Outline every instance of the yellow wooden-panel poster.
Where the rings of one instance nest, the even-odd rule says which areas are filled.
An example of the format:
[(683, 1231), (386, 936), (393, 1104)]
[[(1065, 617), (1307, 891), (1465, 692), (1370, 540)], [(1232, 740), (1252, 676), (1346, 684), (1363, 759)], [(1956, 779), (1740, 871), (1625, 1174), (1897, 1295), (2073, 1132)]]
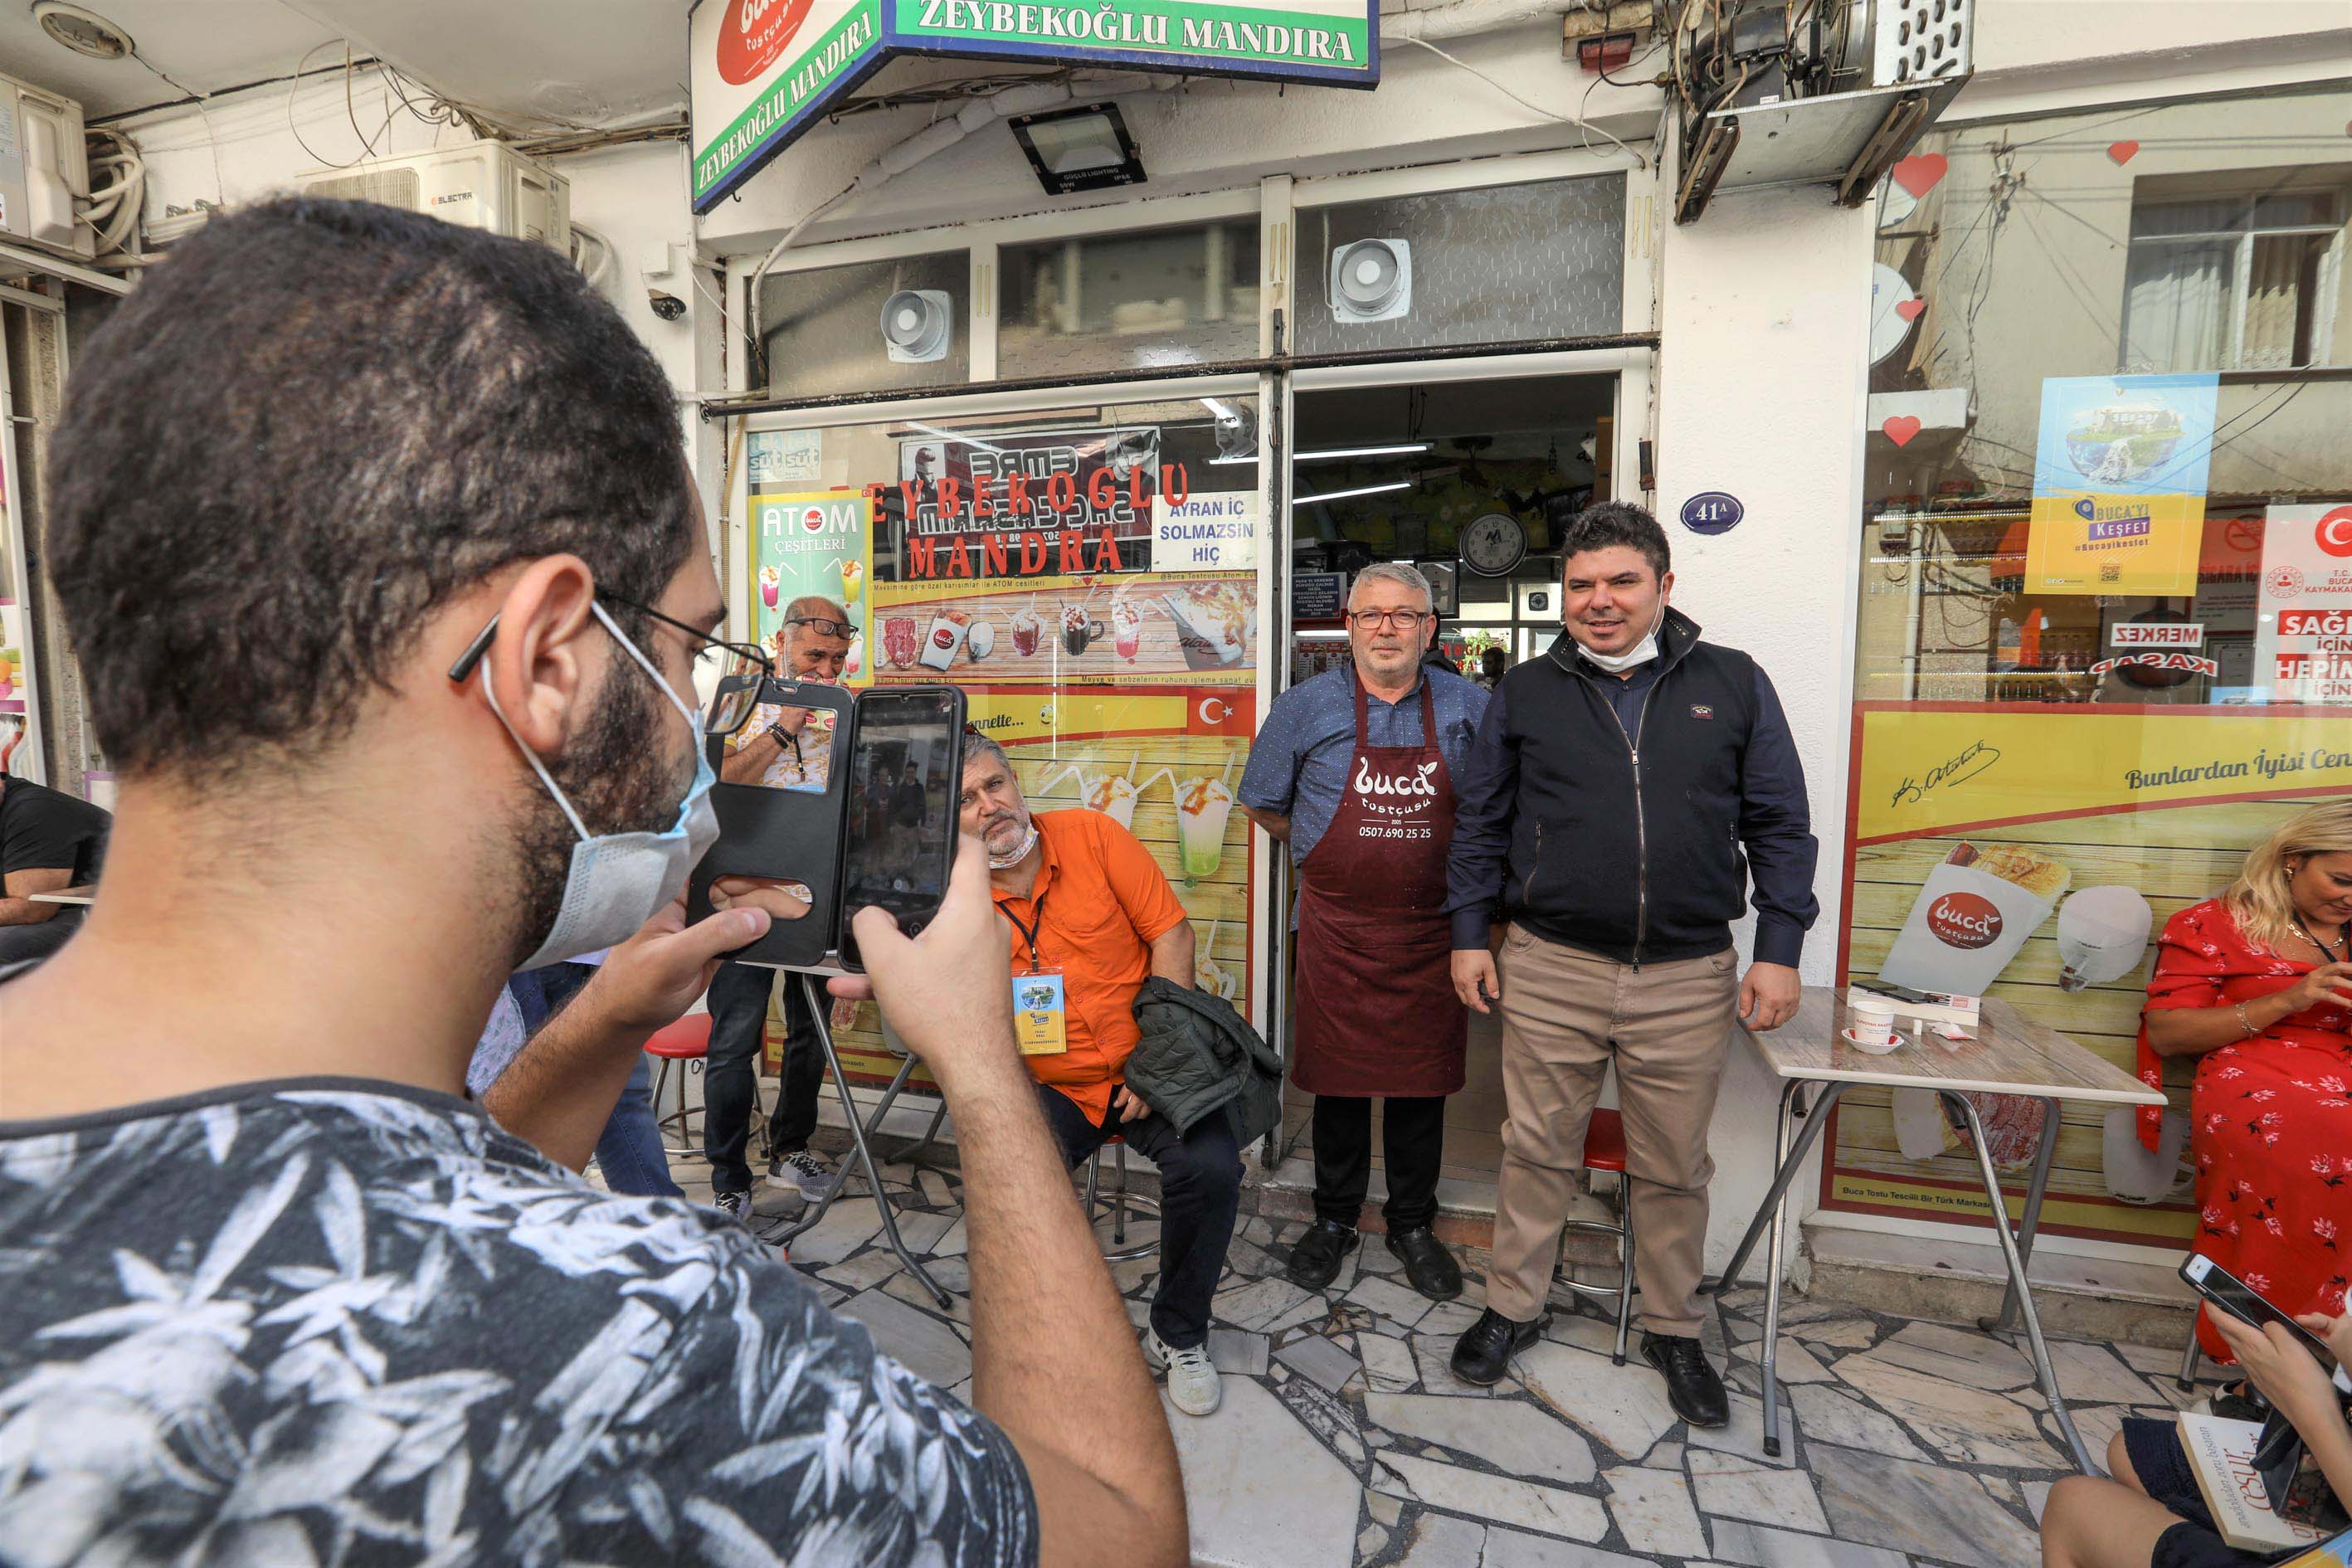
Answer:
[[(2302, 805), (2352, 794), (2352, 709), (1857, 703), (1849, 794), (1849, 889), (1839, 965), (1845, 978), (1905, 977), (1904, 935), (1935, 881), (1959, 868), (1991, 866), (2016, 885), (1992, 935), (1970, 955), (1989, 970), (1979, 994), (2000, 997), (2131, 1072), (2155, 932), (2178, 910), (2220, 893), (2238, 872), (2249, 848)], [(1873, 1214), (1983, 1218), (1987, 1206), (1970, 1157), (1933, 1110), (1875, 1089), (1854, 1089), (1841, 1101), (1821, 1191), (1824, 1207)], [(2107, 1116), (2103, 1107), (2066, 1106), (2042, 1224), (2065, 1234), (2114, 1241), (2186, 1242), (2194, 1226), (2186, 1171), (2160, 1202), (2124, 1201), (2107, 1172)], [(2174, 1110), (2186, 1112), (2193, 1058), (2166, 1063), (2166, 1089)], [(2006, 1194), (2012, 1215), (2021, 1205), (2030, 1139), (2004, 1150), (2017, 1159)]]

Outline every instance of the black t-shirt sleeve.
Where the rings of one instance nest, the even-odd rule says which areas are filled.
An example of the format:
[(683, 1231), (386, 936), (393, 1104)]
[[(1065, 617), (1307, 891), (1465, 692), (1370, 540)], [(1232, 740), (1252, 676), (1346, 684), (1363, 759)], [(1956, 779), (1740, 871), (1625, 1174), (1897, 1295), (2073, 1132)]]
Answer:
[(102, 809), (46, 787), (12, 778), (0, 796), (0, 874), (36, 870), (64, 870), (79, 875), (95, 873), (109, 818)]

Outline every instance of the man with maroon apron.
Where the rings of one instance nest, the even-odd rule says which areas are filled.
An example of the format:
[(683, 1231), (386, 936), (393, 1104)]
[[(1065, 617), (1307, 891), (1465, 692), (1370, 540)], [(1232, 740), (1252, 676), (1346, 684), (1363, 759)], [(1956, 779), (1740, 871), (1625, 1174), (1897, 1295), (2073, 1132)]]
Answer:
[(1256, 741), (1237, 798), (1255, 821), (1291, 847), (1298, 874), (1292, 1080), (1313, 1095), (1316, 1222), (1293, 1247), (1287, 1277), (1310, 1289), (1328, 1286), (1359, 1240), (1357, 1223), (1370, 1185), (1371, 1101), (1381, 1099), (1388, 1196), (1383, 1206), (1387, 1245), (1417, 1290), (1442, 1301), (1460, 1293), (1460, 1267), (1433, 1235), (1446, 1097), (1463, 1086), (1467, 1016), (1452, 986), (1444, 879), (1454, 817), (1453, 769), (1469, 747), (1488, 698), (1473, 683), (1421, 661), (1436, 623), (1427, 581), (1408, 565), (1366, 567), (1352, 585), (1348, 617), (1353, 663), (1298, 684), (1276, 701)]

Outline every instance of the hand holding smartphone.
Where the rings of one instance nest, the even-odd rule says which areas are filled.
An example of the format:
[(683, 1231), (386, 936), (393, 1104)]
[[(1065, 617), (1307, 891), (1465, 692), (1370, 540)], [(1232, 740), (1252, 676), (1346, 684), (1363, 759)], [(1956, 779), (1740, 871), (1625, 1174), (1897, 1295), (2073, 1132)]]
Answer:
[(2259, 1329), (2272, 1323), (2283, 1324), (2324, 1369), (2334, 1363), (2333, 1382), (2340, 1391), (2352, 1395), (2352, 1369), (2336, 1361), (2330, 1347), (2284, 1311), (2207, 1258), (2192, 1254), (2180, 1265), (2180, 1277), (2217, 1309)]

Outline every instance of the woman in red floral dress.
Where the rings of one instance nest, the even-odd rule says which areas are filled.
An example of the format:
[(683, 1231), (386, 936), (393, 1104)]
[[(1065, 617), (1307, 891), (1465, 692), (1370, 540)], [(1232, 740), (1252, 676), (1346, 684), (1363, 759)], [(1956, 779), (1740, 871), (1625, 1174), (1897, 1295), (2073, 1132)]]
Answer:
[[(2200, 1215), (2194, 1247), (2289, 1313), (2344, 1313), (2352, 1266), (2352, 799), (2305, 809), (2250, 853), (2242, 874), (2221, 896), (2179, 911), (2163, 929), (2138, 1045), (2142, 1080), (2161, 1088), (2160, 1057), (2196, 1056), (2190, 1121)], [(2228, 1348), (2200, 1314), (2198, 1332), (2208, 1354), (2229, 1361)], [(2152, 1107), (2141, 1114), (2141, 1137), (2153, 1149), (2159, 1113)]]

